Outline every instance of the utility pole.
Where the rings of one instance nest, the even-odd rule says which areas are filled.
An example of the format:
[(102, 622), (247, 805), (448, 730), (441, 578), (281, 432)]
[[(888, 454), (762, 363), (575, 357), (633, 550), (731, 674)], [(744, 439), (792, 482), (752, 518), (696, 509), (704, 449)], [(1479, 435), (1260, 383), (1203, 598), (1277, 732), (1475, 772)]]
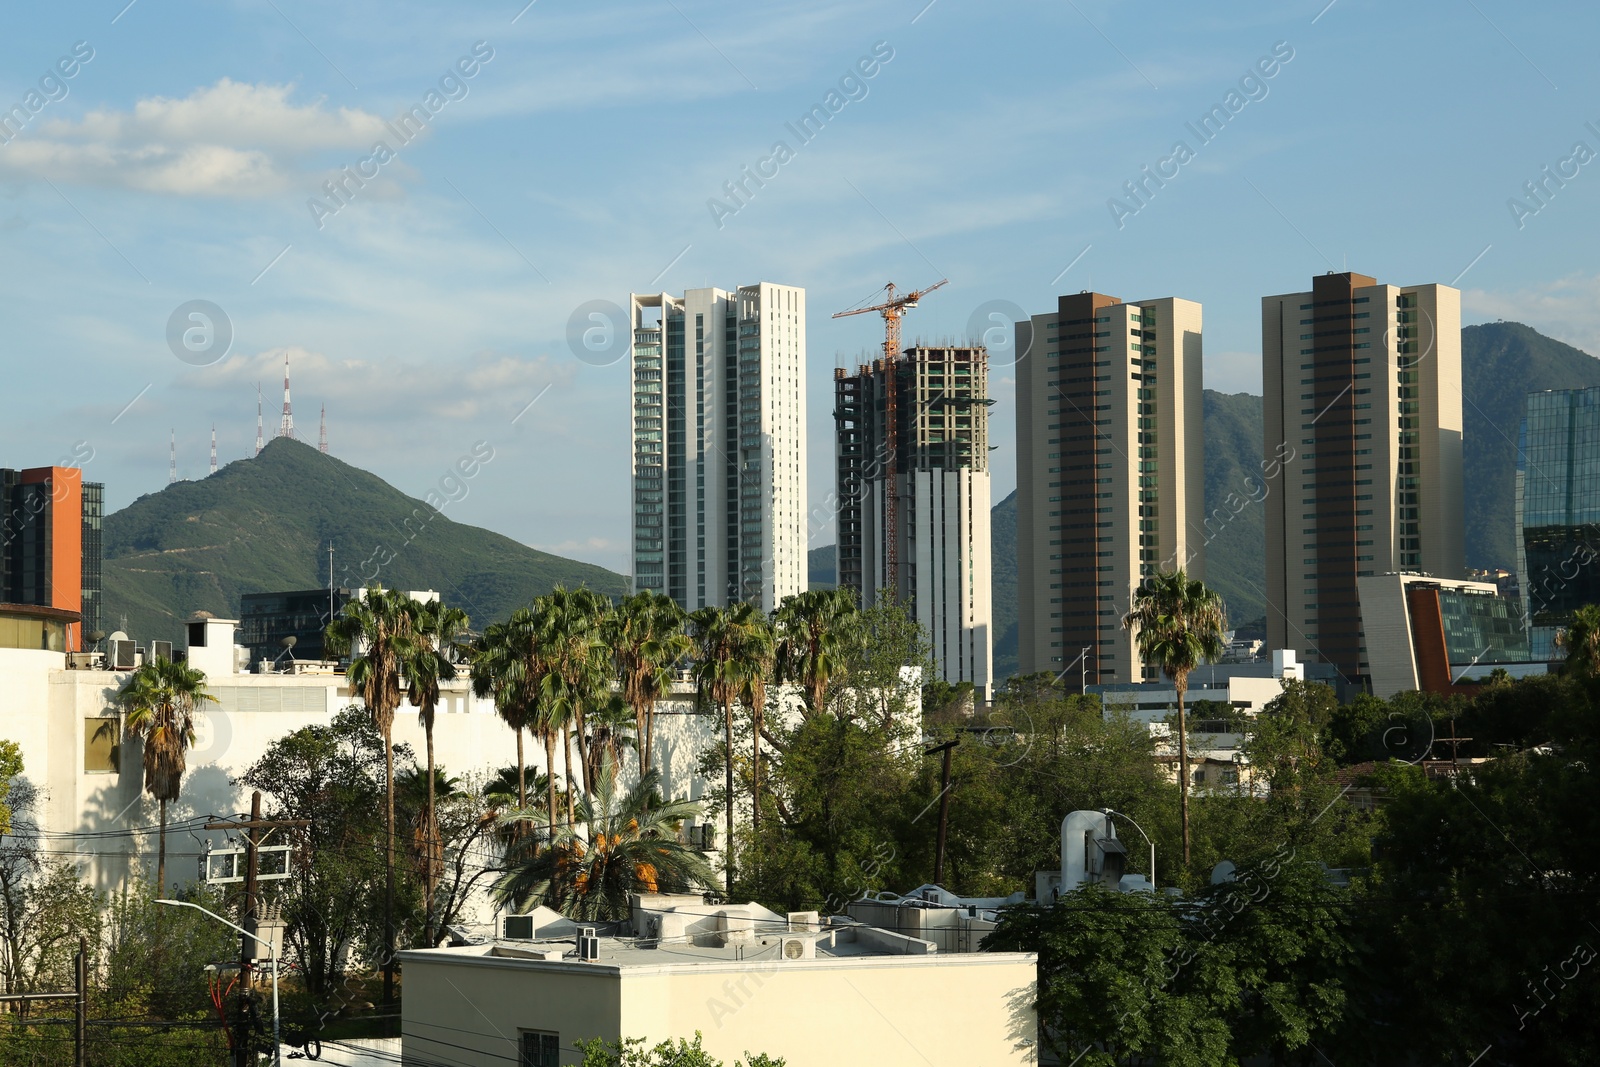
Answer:
[(86, 937), (79, 936), (79, 949), (75, 961), (76, 994), (75, 1013), (75, 1067), (86, 1067), (86, 1038), (88, 974)]
[(944, 757), (941, 781), (940, 811), (936, 849), (936, 858), (934, 874), (934, 884), (943, 887), (944, 865), (947, 838), (948, 820), (952, 767), (952, 751), (959, 743), (959, 737), (939, 746), (924, 750), (924, 755), (931, 755), (942, 752)]
[[(262, 818), (262, 800), (260, 790), (252, 793), (251, 815), (249, 821), (221, 820), (204, 824), (204, 829), (245, 830), (246, 868), (244, 898), (240, 925), (253, 937), (257, 928), (257, 899), (259, 831), (280, 828), (302, 828), (310, 825), (309, 820), (266, 820)], [(240, 962), (241, 975), (240, 988), (242, 995), (248, 996), (251, 992), (254, 948), (250, 939), (242, 936)], [(235, 1046), (235, 1061), (238, 1067), (249, 1067), (251, 1055), (245, 1037), (242, 1033)]]

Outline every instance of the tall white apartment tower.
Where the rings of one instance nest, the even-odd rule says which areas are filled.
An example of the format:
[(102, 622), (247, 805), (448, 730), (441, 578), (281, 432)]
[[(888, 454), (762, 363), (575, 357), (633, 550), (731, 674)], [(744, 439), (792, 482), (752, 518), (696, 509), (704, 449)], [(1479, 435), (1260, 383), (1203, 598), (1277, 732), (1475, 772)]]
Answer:
[(807, 587), (804, 370), (806, 361), (805, 290), (798, 287), (759, 282), (730, 292), (714, 288), (691, 289), (682, 294), (635, 294), (630, 298), (633, 528), (633, 587), (668, 594), (686, 610), (748, 601), (767, 611)]
[[(948, 683), (969, 682), (986, 695), (992, 683), (992, 633), (989, 452), (988, 443), (987, 351), (982, 347), (917, 346), (907, 349), (891, 368), (881, 358), (851, 374), (835, 369), (836, 470), (839, 584), (856, 591), (864, 605), (872, 605), (880, 590), (892, 590), (900, 603), (907, 604), (929, 637), (939, 676)], [(892, 485), (898, 499), (895, 521), (897, 574), (888, 572), (886, 494)], [(893, 410), (897, 430), (893, 479), (888, 468), (888, 414)], [(892, 408), (888, 390), (896, 390)]]
[(1145, 576), (1182, 566), (1193, 578), (1204, 579), (1202, 311), (1200, 303), (1171, 297), (1124, 304), (1114, 296), (1085, 292), (1059, 297), (1057, 312), (1016, 324), (1018, 631), (1020, 672), (1065, 673), (1068, 680), (1096, 684), (1144, 681), (1146, 672), (1122, 619)]
[(1266, 501), (1267, 633), (1271, 648), (1300, 648), (1352, 679), (1369, 674), (1362, 630), (1357, 578), (1396, 572), (1424, 572), (1442, 579), (1460, 579), (1464, 566), (1460, 293), (1446, 285), (1390, 286), (1356, 273), (1315, 275), (1311, 291), (1262, 298), (1265, 456), (1281, 463), (1281, 485), (1269, 485)]

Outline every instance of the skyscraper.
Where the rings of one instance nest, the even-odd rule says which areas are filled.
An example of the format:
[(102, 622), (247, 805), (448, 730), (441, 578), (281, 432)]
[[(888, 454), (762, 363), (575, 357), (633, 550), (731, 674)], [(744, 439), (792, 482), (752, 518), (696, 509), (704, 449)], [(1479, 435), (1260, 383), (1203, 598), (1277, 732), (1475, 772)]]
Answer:
[(1459, 290), (1438, 284), (1396, 288), (1357, 273), (1331, 273), (1314, 277), (1311, 291), (1262, 298), (1265, 455), (1282, 459), (1277, 484), (1266, 485), (1267, 631), (1270, 647), (1301, 648), (1351, 678), (1366, 675), (1357, 577), (1404, 571), (1457, 580), (1464, 568)]
[(1071, 671), (1089, 684), (1144, 681), (1144, 669), (1121, 619), (1144, 576), (1181, 566), (1194, 578), (1204, 578), (1202, 392), (1202, 308), (1195, 302), (1172, 297), (1128, 303), (1104, 294), (1085, 292), (1060, 297), (1055, 314), (1037, 315), (1016, 325), (1018, 618), (1021, 673)]
[(806, 589), (805, 353), (805, 291), (798, 287), (761, 283), (730, 292), (713, 288), (691, 289), (682, 296), (637, 293), (630, 298), (633, 524), (633, 587), (666, 593), (686, 609), (748, 601), (770, 612), (785, 597)]
[(1600, 603), (1600, 388), (1536, 392), (1528, 394), (1519, 443), (1516, 481), (1517, 577), (1525, 609), (1533, 659), (1547, 661), (1562, 657), (1554, 647), (1554, 636), (1572, 620), (1572, 613), (1584, 604)]
[[(970, 682), (986, 693), (992, 681), (992, 640), (990, 580), (990, 487), (987, 427), (987, 353), (983, 347), (914, 347), (907, 349), (891, 370), (881, 358), (851, 374), (835, 370), (837, 542), (839, 584), (856, 591), (865, 605), (873, 604), (880, 589), (892, 589), (900, 602), (909, 605), (930, 638), (940, 677), (947, 682)], [(896, 442), (894, 491), (897, 495), (897, 574), (888, 573), (885, 498), (890, 489), (887, 434), (888, 390), (895, 389)]]
[(41, 606), (81, 613), (83, 622), (68, 627), (69, 649), (84, 648), (83, 635), (99, 628), (100, 610), (102, 484), (83, 482), (77, 467), (45, 467), (19, 470), (0, 469), (0, 602)]

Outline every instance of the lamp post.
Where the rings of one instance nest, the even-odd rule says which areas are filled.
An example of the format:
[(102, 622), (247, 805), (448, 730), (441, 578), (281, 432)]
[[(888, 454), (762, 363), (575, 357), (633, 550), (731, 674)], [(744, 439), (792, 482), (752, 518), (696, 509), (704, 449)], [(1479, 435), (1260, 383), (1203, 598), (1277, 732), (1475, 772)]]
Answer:
[(281, 1052), (278, 985), (278, 963), (276, 951), (270, 942), (264, 940), (224, 918), (196, 904), (184, 901), (157, 898), (156, 903), (164, 905), (190, 908), (199, 911), (208, 916), (265, 946), (268, 952), (272, 965), (273, 1020), (274, 1064), (278, 1067), (282, 1065)]
[(1118, 816), (1125, 819), (1136, 828), (1149, 846), (1150, 854), (1149, 877), (1152, 887), (1152, 892), (1156, 891), (1157, 887), (1155, 870), (1155, 850), (1153, 842), (1134, 819), (1124, 813), (1108, 808), (1102, 808), (1102, 813), (1108, 816)]

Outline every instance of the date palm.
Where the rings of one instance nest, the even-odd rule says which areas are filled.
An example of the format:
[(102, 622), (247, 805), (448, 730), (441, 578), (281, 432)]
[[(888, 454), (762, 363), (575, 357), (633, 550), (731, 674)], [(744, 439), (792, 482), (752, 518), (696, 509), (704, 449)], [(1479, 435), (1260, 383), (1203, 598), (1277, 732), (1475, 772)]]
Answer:
[(1177, 701), (1179, 748), (1178, 770), (1184, 866), (1190, 863), (1189, 777), (1184, 699), (1189, 674), (1198, 666), (1222, 655), (1227, 618), (1224, 605), (1219, 595), (1181, 569), (1150, 574), (1135, 592), (1131, 609), (1125, 616), (1122, 624), (1133, 632), (1142, 660), (1158, 665), (1174, 685)]
[(684, 631), (686, 616), (673, 598), (645, 589), (622, 601), (607, 619), (605, 639), (613, 652), (624, 698), (634, 713), (640, 772), (641, 777), (654, 766), (653, 727), (656, 703), (670, 692), (676, 665), (691, 653), (694, 644)]
[[(679, 825), (702, 810), (697, 802), (678, 800), (650, 807), (650, 801), (659, 786), (659, 773), (650, 770), (629, 792), (619, 792), (614, 769), (607, 769), (596, 782), (592, 795), (577, 800), (578, 825), (563, 826), (551, 846), (536, 855), (516, 857), (491, 892), (494, 903), (524, 911), (536, 903), (552, 907), (578, 922), (591, 922), (621, 919), (629, 914), (631, 893), (691, 892), (710, 887), (716, 875), (702, 855), (678, 841)], [(538, 817), (529, 812), (514, 812), (504, 818), (513, 821)]]
[(186, 751), (195, 739), (194, 717), (201, 706), (216, 699), (207, 692), (204, 672), (160, 657), (134, 671), (117, 697), (125, 712), (125, 730), (143, 741), (144, 789), (159, 803), (159, 827), (157, 895), (165, 891), (165, 844), (167, 803), (180, 797), (182, 780), (186, 767)]
[(379, 730), (384, 743), (387, 841), (385, 865), (385, 953), (383, 991), (384, 1004), (393, 1004), (394, 991), (395, 928), (393, 907), (395, 852), (395, 794), (393, 750), (393, 720), (402, 699), (402, 673), (404, 657), (412, 637), (412, 600), (405, 592), (373, 586), (364, 595), (347, 601), (341, 613), (326, 628), (326, 645), (336, 656), (352, 656), (346, 675), (351, 692), (360, 696), (375, 727)]
[(425, 852), (424, 900), (425, 904), (424, 945), (431, 948), (434, 891), (442, 865), (436, 808), (434, 734), (435, 714), (441, 695), (441, 683), (455, 679), (458, 642), (468, 629), (468, 615), (459, 608), (447, 607), (440, 601), (425, 602), (411, 601), (408, 606), (410, 613), (410, 637), (402, 648), (402, 671), (408, 682), (407, 696), (410, 703), (417, 708), (426, 739), (427, 794), (421, 829)]
[(848, 629), (858, 609), (851, 591), (842, 589), (810, 590), (785, 598), (775, 615), (778, 634), (777, 661), (778, 675), (782, 681), (801, 685), (807, 714), (816, 714), (825, 709), (828, 684), (839, 668), (844, 653)]

